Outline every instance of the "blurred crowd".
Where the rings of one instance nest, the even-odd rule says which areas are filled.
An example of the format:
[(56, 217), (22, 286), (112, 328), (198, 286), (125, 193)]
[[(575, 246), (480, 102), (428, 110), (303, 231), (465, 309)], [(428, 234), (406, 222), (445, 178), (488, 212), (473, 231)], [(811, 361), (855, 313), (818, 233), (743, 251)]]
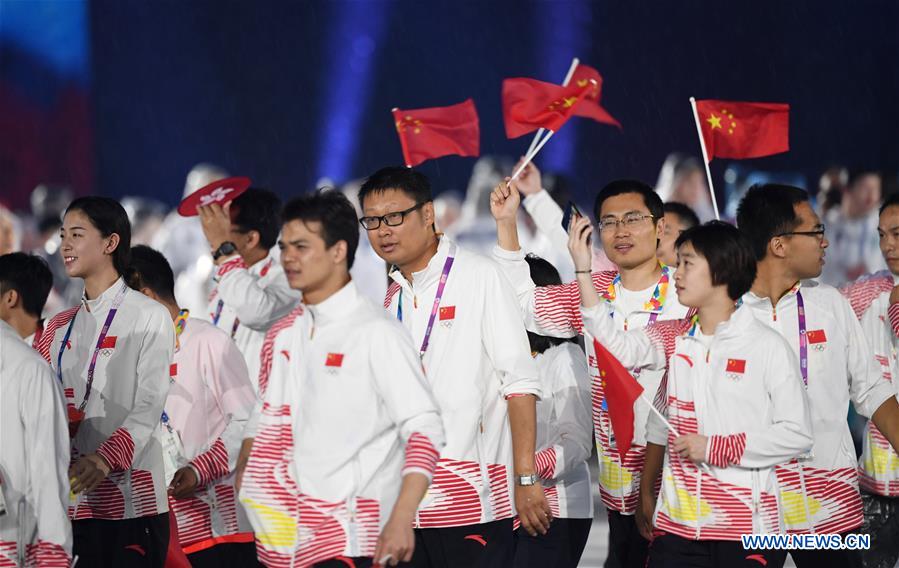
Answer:
[[(725, 186), (719, 190), (721, 217), (733, 221), (736, 204), (748, 188), (755, 183), (780, 182), (806, 187), (827, 229), (829, 248), (821, 281), (838, 287), (863, 275), (886, 269), (879, 247), (877, 229), (879, 207), (885, 197), (882, 174), (875, 170), (831, 166), (822, 173), (816, 187), (799, 174), (770, 174), (766, 172), (743, 170), (736, 164), (725, 171)], [(146, 244), (162, 252), (171, 263), (176, 277), (176, 293), (180, 302), (194, 313), (203, 313), (212, 284), (212, 260), (198, 219), (181, 217), (170, 205), (149, 197), (129, 196), (121, 200), (133, 227), (133, 244)], [(78, 302), (82, 289), (67, 278), (58, 251), (62, 212), (75, 196), (65, 185), (41, 184), (31, 193), (29, 211), (10, 211), (0, 202), (0, 254), (16, 251), (31, 251), (48, 261), (54, 276), (54, 286), (44, 311), (49, 315)], [(476, 162), (464, 193), (446, 189), (434, 200), (439, 229), (467, 247), (488, 255), (495, 241), (494, 221), (490, 214), (489, 195), (496, 184), (512, 170), (512, 159), (485, 155)], [(655, 188), (666, 205), (669, 230), (661, 237), (660, 248), (671, 247), (678, 234), (691, 226), (715, 218), (703, 164), (697, 158), (674, 152), (662, 163)], [(564, 238), (556, 227), (540, 226), (528, 213), (528, 199), (527, 195), (521, 216), (522, 248), (554, 263), (565, 281), (573, 279), (573, 268), (563, 246), (553, 246), (553, 239)], [(386, 268), (363, 237), (353, 272), (367, 296), (376, 301), (382, 300), (387, 287)], [(186, 176), (182, 199), (213, 181), (229, 176), (229, 172), (215, 164), (199, 163)], [(544, 175), (545, 194), (559, 206), (559, 213), (573, 197), (571, 185), (566, 176), (549, 172)], [(351, 180), (339, 188), (359, 209), (356, 194), (362, 180)], [(597, 246), (595, 264), (597, 268), (612, 266)], [(581, 211), (589, 212), (590, 207), (583, 205)]]

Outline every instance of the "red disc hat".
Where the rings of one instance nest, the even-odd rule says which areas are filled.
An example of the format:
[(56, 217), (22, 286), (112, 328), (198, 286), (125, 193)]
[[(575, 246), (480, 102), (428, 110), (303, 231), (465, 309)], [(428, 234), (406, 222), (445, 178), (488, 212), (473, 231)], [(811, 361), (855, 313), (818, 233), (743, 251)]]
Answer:
[(215, 181), (199, 189), (184, 199), (178, 207), (179, 214), (186, 217), (198, 215), (197, 207), (210, 205), (216, 203), (221, 204), (233, 200), (247, 190), (252, 182), (248, 177), (232, 177)]

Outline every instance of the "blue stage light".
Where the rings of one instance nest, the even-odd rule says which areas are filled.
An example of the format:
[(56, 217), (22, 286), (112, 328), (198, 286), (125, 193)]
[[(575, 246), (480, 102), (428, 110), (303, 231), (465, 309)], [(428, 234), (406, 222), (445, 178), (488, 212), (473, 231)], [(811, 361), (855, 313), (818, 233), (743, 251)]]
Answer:
[(393, 2), (359, 2), (337, 7), (331, 15), (332, 31), (325, 36), (330, 38), (319, 91), (322, 98), (324, 111), (319, 131), (319, 153), (317, 163), (317, 179), (328, 178), (340, 184), (352, 176), (354, 161), (361, 135), (362, 119), (366, 110), (368, 92), (371, 88), (377, 53), (385, 31)]

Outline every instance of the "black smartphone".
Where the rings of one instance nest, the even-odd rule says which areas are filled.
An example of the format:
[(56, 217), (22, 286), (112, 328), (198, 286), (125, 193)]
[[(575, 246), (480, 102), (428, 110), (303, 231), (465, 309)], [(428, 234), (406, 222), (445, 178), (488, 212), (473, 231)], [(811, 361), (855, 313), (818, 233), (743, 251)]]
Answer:
[(569, 201), (566, 206), (564, 210), (561, 224), (566, 233), (570, 232), (570, 228), (572, 221), (577, 217), (582, 215), (573, 201)]

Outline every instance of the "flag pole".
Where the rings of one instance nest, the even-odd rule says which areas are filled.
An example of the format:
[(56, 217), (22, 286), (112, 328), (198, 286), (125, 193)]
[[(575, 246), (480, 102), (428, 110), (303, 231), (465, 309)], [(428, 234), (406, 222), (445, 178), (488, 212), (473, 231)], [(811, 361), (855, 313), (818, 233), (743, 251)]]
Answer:
[[(409, 169), (413, 168), (409, 162), (408, 152), (405, 139), (401, 131), (397, 126), (397, 131), (400, 141), (406, 167)], [(396, 121), (396, 112), (399, 111), (398, 107), (394, 107), (391, 111)]]
[(703, 163), (705, 167), (710, 194), (716, 220), (720, 220), (720, 216), (710, 170), (708, 156), (697, 108), (695, 97), (689, 97), (697, 131), (703, 156)]
[[(579, 58), (575, 57), (572, 60), (570, 67), (561, 85), (563, 86), (567, 86), (571, 79), (579, 63)], [(526, 153), (526, 156), (530, 154), (536, 147), (541, 137), (545, 132), (546, 128), (540, 128), (533, 139)]]
[(515, 180), (521, 173), (529, 163), (533, 160), (536, 155), (546, 143), (553, 135), (555, 132), (550, 130), (546, 136), (541, 140), (534, 150), (528, 153), (522, 163), (514, 173), (510, 179), (510, 182)]
[[(649, 406), (650, 409), (664, 424), (676, 437), (680, 437), (679, 433), (661, 412), (657, 409), (653, 403), (646, 398), (645, 394), (640, 394), (640, 399)], [(711, 471), (709, 465), (703, 461), (698, 464), (708, 475), (715, 477)]]

